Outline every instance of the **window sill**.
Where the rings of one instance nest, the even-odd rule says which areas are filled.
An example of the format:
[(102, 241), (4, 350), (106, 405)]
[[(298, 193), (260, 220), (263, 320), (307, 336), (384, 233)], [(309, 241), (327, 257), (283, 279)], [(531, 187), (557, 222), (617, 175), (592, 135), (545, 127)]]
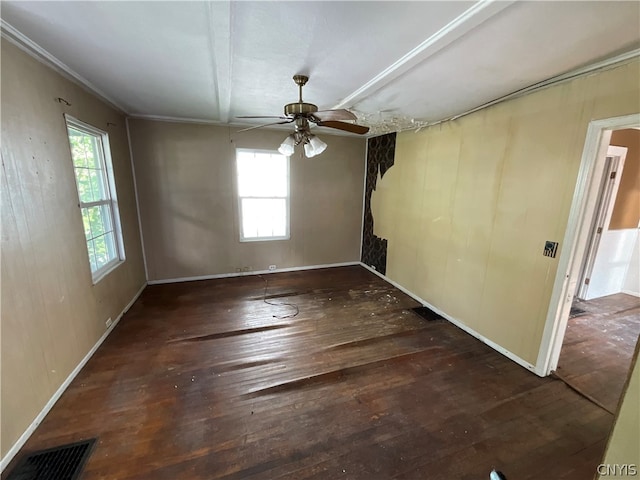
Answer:
[(121, 265), (125, 263), (125, 260), (117, 260), (106, 265), (101, 269), (97, 271), (92, 274), (92, 285), (96, 285), (104, 278), (113, 271)]
[(238, 240), (242, 243), (257, 242), (269, 241), (288, 240), (289, 240), (291, 236), (281, 236), (279, 237), (267, 237), (245, 238), (241, 238)]

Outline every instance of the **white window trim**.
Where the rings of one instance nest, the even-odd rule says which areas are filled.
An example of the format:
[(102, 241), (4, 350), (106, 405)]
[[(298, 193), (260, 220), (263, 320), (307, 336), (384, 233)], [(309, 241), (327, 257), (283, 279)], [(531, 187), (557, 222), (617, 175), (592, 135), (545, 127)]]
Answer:
[[(287, 240), (291, 239), (290, 238), (290, 157), (283, 155), (276, 150), (236, 148), (236, 155), (234, 160), (235, 164), (235, 180), (238, 211), (239, 241), (242, 243)], [(238, 152), (242, 152), (266, 154), (282, 156), (286, 158), (287, 184), (287, 188), (286, 197), (270, 197), (240, 196), (239, 192), (238, 175), (238, 167), (237, 156)], [(285, 198), (286, 225), (285, 235), (281, 236), (261, 237), (243, 237), (243, 220), (242, 199), (280, 199)]]
[[(78, 196), (78, 205), (80, 214), (82, 218), (82, 208), (88, 208), (93, 206), (111, 204), (111, 216), (116, 246), (117, 254), (115, 258), (96, 270), (91, 272), (93, 286), (126, 261), (118, 201), (116, 190), (114, 173), (108, 133), (82, 121), (68, 114), (64, 114), (65, 124), (65, 131), (69, 126), (94, 135), (100, 137), (102, 146), (102, 157), (100, 160), (106, 174), (107, 186), (110, 200), (102, 200), (85, 203), (81, 202), (79, 195), (79, 190), (77, 182), (71, 149), (71, 145), (68, 139), (74, 179), (76, 186), (76, 192)], [(89, 260), (88, 244), (85, 237), (85, 248), (87, 248), (87, 260)], [(91, 266), (89, 261), (89, 268), (91, 271)]]

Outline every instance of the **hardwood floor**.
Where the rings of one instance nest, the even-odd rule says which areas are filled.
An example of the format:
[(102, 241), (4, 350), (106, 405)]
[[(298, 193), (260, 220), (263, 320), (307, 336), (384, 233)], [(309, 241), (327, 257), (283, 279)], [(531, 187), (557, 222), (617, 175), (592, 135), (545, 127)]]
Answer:
[(558, 374), (577, 389), (592, 397), (611, 412), (615, 412), (625, 383), (636, 343), (640, 334), (640, 298), (620, 293), (587, 301), (576, 301), (573, 305), (583, 310), (585, 314), (569, 319), (558, 366)]
[(613, 417), (556, 380), (535, 376), (446, 321), (426, 321), (407, 310), (419, 304), (359, 266), (321, 270), (268, 275), (268, 300), (298, 304), (298, 316), (279, 319), (296, 311), (292, 306), (271, 306), (263, 303), (264, 280), (256, 276), (148, 287), (67, 390), (22, 450), (27, 451), (97, 436), (98, 441), (82, 479), (375, 479), (484, 480), (493, 466), (503, 471), (509, 479), (591, 479), (601, 459)]

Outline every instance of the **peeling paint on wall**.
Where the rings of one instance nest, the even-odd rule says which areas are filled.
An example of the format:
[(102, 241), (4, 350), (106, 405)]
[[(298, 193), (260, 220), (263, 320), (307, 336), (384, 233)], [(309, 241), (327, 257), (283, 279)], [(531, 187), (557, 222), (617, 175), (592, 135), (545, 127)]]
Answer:
[(394, 163), (396, 136), (395, 132), (368, 139), (366, 182), (364, 213), (362, 262), (374, 268), (382, 274), (386, 274), (387, 244), (387, 239), (381, 238), (374, 235), (374, 220), (371, 208), (371, 199), (372, 193), (375, 189), (378, 178), (382, 178), (386, 172)]

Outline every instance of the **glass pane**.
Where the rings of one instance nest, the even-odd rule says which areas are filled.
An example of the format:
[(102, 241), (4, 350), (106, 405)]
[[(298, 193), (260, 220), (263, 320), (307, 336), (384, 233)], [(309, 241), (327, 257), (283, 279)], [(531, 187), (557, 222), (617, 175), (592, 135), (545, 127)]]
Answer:
[(92, 192), (94, 201), (103, 200), (108, 199), (106, 186), (104, 176), (102, 170), (90, 170), (89, 172)]
[(115, 237), (113, 232), (109, 232), (104, 236), (106, 245), (108, 262), (113, 260), (117, 258), (117, 251), (115, 241)]
[(275, 237), (286, 236), (287, 215), (285, 199), (242, 199), (242, 212), (243, 238), (256, 238)]
[(94, 239), (93, 241), (97, 267), (98, 269), (102, 267), (107, 264), (109, 260), (106, 242), (104, 235), (99, 237)]
[(85, 203), (95, 201), (92, 193), (90, 177), (89, 170), (85, 168), (76, 168), (75, 171), (80, 202)]
[(102, 148), (102, 141), (100, 136), (84, 132), (72, 127), (68, 127), (68, 132), (73, 162), (75, 167), (91, 168), (98, 169), (102, 168), (101, 156)]
[(245, 152), (238, 152), (237, 160), (238, 168), (238, 190), (241, 197), (247, 196), (276, 197), (286, 197), (288, 192), (288, 173), (287, 169), (288, 161), (287, 157), (281, 155)]
[(86, 158), (84, 150), (84, 143), (83, 145), (84, 134), (74, 129), (69, 127), (68, 130), (70, 144), (73, 163), (75, 167), (86, 167)]
[(112, 223), (112, 216), (111, 207), (110, 203), (105, 205), (101, 205), (101, 216), (103, 227), (105, 232), (109, 232), (114, 230)]
[(95, 169), (102, 170), (102, 164), (101, 157), (102, 147), (101, 140), (98, 136), (92, 135), (86, 135), (86, 144), (87, 166)]
[(104, 234), (106, 232), (104, 224), (102, 217), (102, 206), (95, 206), (86, 209), (90, 224), (91, 233), (91, 237), (94, 238)]
[(83, 223), (85, 236), (88, 241), (92, 238), (91, 232), (90, 217), (89, 212), (87, 208), (83, 208), (81, 209), (82, 213)]
[(91, 240), (87, 242), (87, 244), (91, 269), (92, 272), (94, 272), (98, 269), (97, 264), (93, 240)]

